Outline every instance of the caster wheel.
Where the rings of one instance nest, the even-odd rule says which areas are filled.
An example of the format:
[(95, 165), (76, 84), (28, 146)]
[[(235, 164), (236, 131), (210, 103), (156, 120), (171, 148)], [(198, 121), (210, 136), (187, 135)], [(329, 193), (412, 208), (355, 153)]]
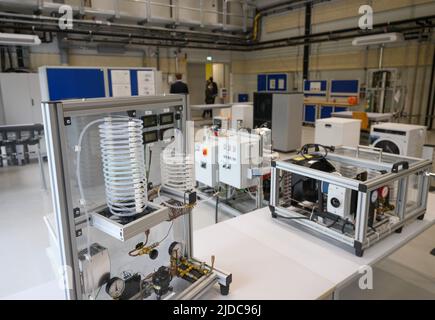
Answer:
[(220, 285), (220, 291), (221, 295), (226, 296), (229, 294), (230, 286), (228, 285), (229, 286)]
[(400, 229), (395, 230), (395, 233), (400, 234), (402, 233), (403, 227), (398, 228)]

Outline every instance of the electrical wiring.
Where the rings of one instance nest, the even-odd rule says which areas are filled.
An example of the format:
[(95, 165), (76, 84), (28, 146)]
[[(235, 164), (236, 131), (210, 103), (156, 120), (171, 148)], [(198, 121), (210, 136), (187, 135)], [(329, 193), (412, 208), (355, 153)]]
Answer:
[(329, 225), (327, 225), (327, 228), (331, 228), (335, 226), (340, 220), (340, 218), (337, 218), (334, 222)]
[[(317, 159), (319, 160), (326, 159), (327, 156), (329, 151), (330, 151), (334, 152), (335, 148), (331, 146), (326, 146), (318, 144), (305, 144), (298, 153), (300, 155), (306, 160), (310, 160)], [(322, 154), (314, 156), (312, 154), (311, 157), (307, 157), (308, 152), (310, 148), (314, 148), (317, 152), (321, 151), (318, 149), (322, 148), (324, 152)]]
[(166, 235), (163, 239), (158, 242), (159, 245), (168, 238), (169, 235), (173, 227), (174, 223), (173, 221), (172, 221), (170, 226)]
[(146, 241), (145, 243), (142, 243), (136, 246), (136, 248), (128, 252), (129, 257), (135, 257), (140, 256), (144, 254), (144, 249), (154, 249), (160, 246), (169, 236), (174, 224), (174, 221), (172, 221), (167, 233), (164, 237), (164, 238), (159, 241), (154, 243), (147, 247), (148, 239), (148, 235), (150, 234), (147, 234)]

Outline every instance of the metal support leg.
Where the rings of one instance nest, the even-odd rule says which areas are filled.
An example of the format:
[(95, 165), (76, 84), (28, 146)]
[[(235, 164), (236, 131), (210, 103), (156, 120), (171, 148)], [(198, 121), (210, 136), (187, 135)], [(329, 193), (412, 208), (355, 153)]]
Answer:
[(262, 175), (259, 179), (259, 182), (257, 187), (256, 200), (256, 208), (259, 209), (263, 207), (263, 197), (264, 199), (263, 190), (263, 179)]
[(47, 190), (47, 185), (45, 177), (44, 168), (43, 160), (42, 157), (41, 152), (40, 145), (38, 142), (37, 148), (38, 162), (39, 164), (41, 177), (42, 185), (43, 190)]

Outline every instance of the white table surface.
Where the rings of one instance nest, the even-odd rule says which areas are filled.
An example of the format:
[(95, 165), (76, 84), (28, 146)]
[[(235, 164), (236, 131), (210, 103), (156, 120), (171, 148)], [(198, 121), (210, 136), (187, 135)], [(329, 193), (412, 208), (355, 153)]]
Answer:
[[(389, 121), (392, 119), (393, 115), (392, 113), (374, 113), (368, 112), (367, 115), (370, 121)], [(349, 111), (344, 111), (340, 112), (334, 112), (330, 115), (333, 117), (352, 118), (353, 114), (353, 112)]]
[(237, 300), (266, 299), (320, 299), (329, 295), (359, 274), (360, 267), (367, 265), (373, 265), (402, 247), (417, 236), (435, 224), (435, 194), (430, 194), (427, 212), (424, 221), (417, 220), (404, 227), (401, 234), (394, 233), (370, 248), (366, 249), (363, 258), (357, 257), (352, 253), (336, 246), (285, 223), (271, 218), (270, 210), (266, 208), (199, 230), (194, 233), (194, 256), (200, 260), (209, 261), (212, 254), (216, 256), (216, 268), (232, 273), (233, 279), (230, 289), (230, 294), (226, 297), (221, 296), (217, 290), (211, 290), (202, 297), (206, 299), (224, 299)]

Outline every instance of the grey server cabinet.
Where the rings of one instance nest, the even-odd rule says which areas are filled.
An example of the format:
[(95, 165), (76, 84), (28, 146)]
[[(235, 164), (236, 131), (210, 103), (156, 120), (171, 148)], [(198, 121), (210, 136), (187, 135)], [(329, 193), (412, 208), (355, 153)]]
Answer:
[(266, 127), (272, 130), (272, 135), (273, 149), (282, 152), (288, 152), (293, 151), (299, 148), (301, 144), (302, 132), (303, 102), (303, 94), (298, 92), (294, 93), (279, 93), (259, 92), (254, 94), (254, 128)]

